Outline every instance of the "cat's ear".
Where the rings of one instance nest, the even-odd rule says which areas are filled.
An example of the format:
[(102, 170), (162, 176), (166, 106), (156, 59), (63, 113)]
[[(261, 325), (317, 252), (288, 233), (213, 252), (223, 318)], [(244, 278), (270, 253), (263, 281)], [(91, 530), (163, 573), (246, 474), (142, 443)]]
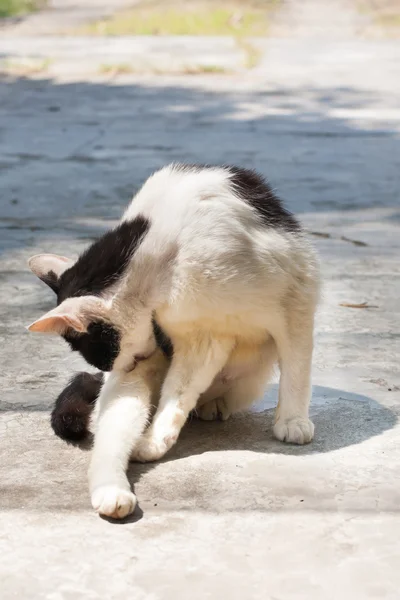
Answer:
[(77, 332), (82, 333), (86, 331), (86, 327), (82, 321), (73, 317), (73, 315), (63, 314), (51, 314), (52, 310), (27, 327), (29, 331), (45, 333), (58, 334), (62, 335), (68, 329), (72, 328)]
[(54, 309), (49, 311), (40, 318), (27, 327), (28, 331), (63, 335), (67, 329), (72, 329), (78, 333), (84, 333), (91, 322), (95, 320), (104, 319), (107, 315), (107, 308), (106, 304), (102, 299), (89, 296), (82, 296), (84, 297), (72, 298), (67, 299)]
[(38, 254), (29, 259), (28, 264), (33, 273), (49, 286), (53, 291), (57, 293), (59, 288), (58, 283), (59, 279), (63, 272), (70, 268), (74, 263), (74, 261), (65, 257), (52, 254)]

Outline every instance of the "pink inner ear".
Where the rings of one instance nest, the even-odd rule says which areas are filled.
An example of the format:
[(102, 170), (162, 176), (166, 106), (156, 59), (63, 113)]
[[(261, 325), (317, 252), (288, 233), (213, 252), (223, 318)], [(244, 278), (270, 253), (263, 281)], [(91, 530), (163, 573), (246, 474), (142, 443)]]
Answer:
[(65, 257), (52, 254), (38, 254), (30, 258), (28, 262), (29, 266), (33, 273), (42, 278), (51, 271), (58, 277), (60, 277), (62, 273), (74, 264), (73, 260)]
[(65, 332), (67, 328), (71, 327), (78, 332), (82, 332), (87, 331), (83, 323), (77, 319), (69, 315), (52, 315), (50, 316), (46, 316), (36, 321), (29, 326), (28, 330), (33, 332), (50, 333), (61, 334)]

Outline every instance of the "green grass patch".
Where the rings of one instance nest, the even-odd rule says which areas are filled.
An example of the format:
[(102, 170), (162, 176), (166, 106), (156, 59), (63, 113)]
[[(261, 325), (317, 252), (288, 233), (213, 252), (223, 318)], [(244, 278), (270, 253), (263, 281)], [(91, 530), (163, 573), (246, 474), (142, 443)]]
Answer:
[(128, 11), (120, 13), (108, 19), (101, 20), (81, 29), (80, 33), (95, 35), (115, 36), (132, 35), (158, 35), (227, 36), (244, 37), (263, 36), (267, 33), (271, 11), (278, 6), (279, 0), (267, 0), (263, 3), (250, 1), (244, 2), (187, 2), (179, 5), (167, 0), (163, 2), (152, 2), (137, 6)]
[(167, 70), (160, 68), (147, 66), (137, 67), (123, 63), (119, 64), (101, 64), (99, 68), (99, 73), (103, 75), (109, 75), (113, 77), (130, 74), (151, 73), (157, 75), (172, 74), (180, 75), (219, 74), (227, 74), (230, 72), (222, 67), (215, 65), (205, 65), (183, 66), (176, 70)]
[(124, 63), (119, 63), (117, 64), (102, 64), (99, 69), (99, 73), (104, 74), (117, 75), (122, 74), (129, 74), (134, 71), (131, 65)]
[(0, 18), (16, 16), (22, 15), (31, 12), (33, 12), (45, 6), (46, 2), (42, 0), (0, 0)]
[(223, 67), (215, 65), (199, 65), (196, 70), (195, 68), (196, 73), (208, 73), (221, 74), (229, 72)]
[(25, 76), (33, 76), (47, 72), (54, 61), (50, 58), (44, 58), (42, 59), (4, 59), (0, 59), (0, 73), (4, 73), (12, 75)]

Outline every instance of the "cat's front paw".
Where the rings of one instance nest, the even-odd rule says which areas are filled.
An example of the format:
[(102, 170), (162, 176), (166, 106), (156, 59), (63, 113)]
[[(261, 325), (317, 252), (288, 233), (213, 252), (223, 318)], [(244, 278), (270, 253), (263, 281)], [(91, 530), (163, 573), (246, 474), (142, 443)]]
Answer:
[(311, 442), (314, 436), (314, 425), (310, 419), (299, 417), (295, 417), (290, 419), (279, 419), (275, 424), (273, 428), (273, 433), (277, 439), (284, 442), (302, 445)]
[(137, 501), (136, 496), (129, 490), (121, 488), (116, 485), (107, 485), (105, 486), (100, 486), (93, 491), (91, 497), (92, 506), (99, 515), (110, 517), (116, 519), (122, 519), (134, 511)]
[(222, 398), (218, 398), (209, 401), (204, 404), (196, 409), (195, 414), (199, 419), (209, 421), (224, 421), (228, 419), (231, 413), (226, 404), (225, 400)]

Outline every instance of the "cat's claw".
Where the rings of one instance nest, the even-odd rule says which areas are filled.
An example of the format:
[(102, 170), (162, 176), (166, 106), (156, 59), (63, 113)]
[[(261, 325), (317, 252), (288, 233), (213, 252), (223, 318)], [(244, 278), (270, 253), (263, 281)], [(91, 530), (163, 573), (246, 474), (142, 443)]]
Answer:
[(290, 419), (279, 419), (275, 424), (273, 428), (273, 433), (277, 439), (284, 442), (302, 445), (312, 441), (314, 434), (314, 425), (311, 420), (301, 417), (295, 417)]
[(196, 409), (195, 414), (199, 419), (209, 421), (224, 421), (228, 419), (231, 414), (223, 398), (216, 398), (218, 399), (211, 400)]
[(122, 519), (134, 511), (137, 501), (136, 496), (129, 490), (121, 488), (116, 485), (107, 485), (105, 486), (101, 486), (95, 489), (91, 496), (92, 506), (99, 515), (106, 516), (115, 519)]

